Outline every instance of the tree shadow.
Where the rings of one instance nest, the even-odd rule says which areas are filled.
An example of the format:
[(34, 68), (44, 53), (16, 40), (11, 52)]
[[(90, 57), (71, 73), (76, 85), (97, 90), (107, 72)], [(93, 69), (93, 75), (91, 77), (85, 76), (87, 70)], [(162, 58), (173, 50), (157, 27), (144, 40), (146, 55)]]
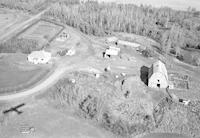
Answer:
[(149, 68), (145, 66), (142, 66), (140, 69), (140, 76), (141, 80), (145, 83), (144, 84), (148, 85), (148, 76)]

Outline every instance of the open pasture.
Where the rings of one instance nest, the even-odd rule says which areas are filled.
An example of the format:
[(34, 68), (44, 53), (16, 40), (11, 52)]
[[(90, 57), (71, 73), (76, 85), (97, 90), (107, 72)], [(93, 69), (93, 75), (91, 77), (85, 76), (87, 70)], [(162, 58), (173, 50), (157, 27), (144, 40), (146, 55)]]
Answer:
[(7, 11), (4, 11), (0, 10), (0, 26), (3, 27), (8, 25), (11, 24), (15, 23), (17, 20), (17, 15), (12, 14), (8, 13), (5, 12)]
[(0, 31), (0, 35), (4, 33), (6, 32), (4, 31), (8, 31), (15, 27), (20, 23), (24, 21), (30, 17), (26, 15), (18, 12), (14, 12), (11, 10), (0, 9), (0, 29), (1, 27)]
[(57, 36), (58, 33), (63, 30), (63, 26), (58, 25), (53, 23), (42, 20), (38, 22), (37, 22), (25, 30), (20, 34), (19, 35), (18, 37), (23, 38), (33, 39), (38, 41), (39, 45), (44, 45), (53, 40), (55, 36)]
[[(16, 56), (16, 59), (10, 58), (8, 56), (8, 59), (6, 58), (7, 56), (1, 56), (0, 61), (0, 94), (5, 94), (9, 93), (14, 92), (28, 88), (40, 81), (44, 77), (48, 74), (49, 70), (48, 68), (43, 68), (39, 66), (37, 67), (32, 67), (32, 65), (30, 65), (26, 64), (26, 59), (20, 56)], [(15, 60), (16, 60), (19, 62), (15, 62)], [(17, 60), (18, 58), (19, 60)], [(12, 63), (12, 59), (13, 61)], [(24, 61), (24, 65), (23, 63)]]

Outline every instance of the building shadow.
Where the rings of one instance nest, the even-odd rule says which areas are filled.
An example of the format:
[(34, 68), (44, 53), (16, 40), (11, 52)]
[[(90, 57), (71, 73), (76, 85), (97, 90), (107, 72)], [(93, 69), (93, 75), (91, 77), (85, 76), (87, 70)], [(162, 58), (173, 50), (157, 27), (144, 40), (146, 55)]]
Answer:
[(142, 81), (143, 83), (144, 81), (144, 84), (148, 85), (148, 78), (149, 68), (145, 66), (142, 66), (140, 69), (140, 77)]

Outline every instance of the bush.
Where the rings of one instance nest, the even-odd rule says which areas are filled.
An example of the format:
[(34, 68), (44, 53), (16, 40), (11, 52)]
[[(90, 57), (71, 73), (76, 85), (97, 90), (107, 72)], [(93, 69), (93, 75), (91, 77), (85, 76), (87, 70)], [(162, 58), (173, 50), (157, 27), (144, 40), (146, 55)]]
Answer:
[(196, 66), (200, 66), (200, 56), (199, 55), (195, 55), (193, 56), (192, 57), (192, 61), (193, 63), (192, 64)]
[(110, 113), (103, 113), (102, 118), (102, 124), (101, 122), (102, 127), (103, 127), (108, 130), (112, 132), (117, 135), (123, 136), (127, 136), (129, 135), (128, 132), (128, 124), (123, 122), (122, 120), (118, 119), (115, 118), (110, 115)]
[(147, 57), (151, 57), (155, 56), (155, 54), (154, 50), (151, 49), (151, 48), (147, 48), (143, 50), (142, 53), (143, 56), (149, 58)]

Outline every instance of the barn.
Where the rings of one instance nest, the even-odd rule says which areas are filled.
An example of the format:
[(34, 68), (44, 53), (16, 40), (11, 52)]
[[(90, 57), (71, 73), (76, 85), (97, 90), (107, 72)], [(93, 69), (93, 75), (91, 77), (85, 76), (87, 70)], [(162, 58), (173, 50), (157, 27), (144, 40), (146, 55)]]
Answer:
[(47, 52), (43, 50), (39, 51), (34, 51), (30, 54), (29, 54), (27, 58), (29, 62), (36, 64), (47, 64), (51, 58), (51, 53)]
[(148, 79), (148, 86), (152, 88), (167, 88), (169, 84), (168, 83), (168, 75), (166, 67), (164, 63), (160, 61), (156, 61), (158, 62), (153, 63), (150, 69), (149, 68)]

